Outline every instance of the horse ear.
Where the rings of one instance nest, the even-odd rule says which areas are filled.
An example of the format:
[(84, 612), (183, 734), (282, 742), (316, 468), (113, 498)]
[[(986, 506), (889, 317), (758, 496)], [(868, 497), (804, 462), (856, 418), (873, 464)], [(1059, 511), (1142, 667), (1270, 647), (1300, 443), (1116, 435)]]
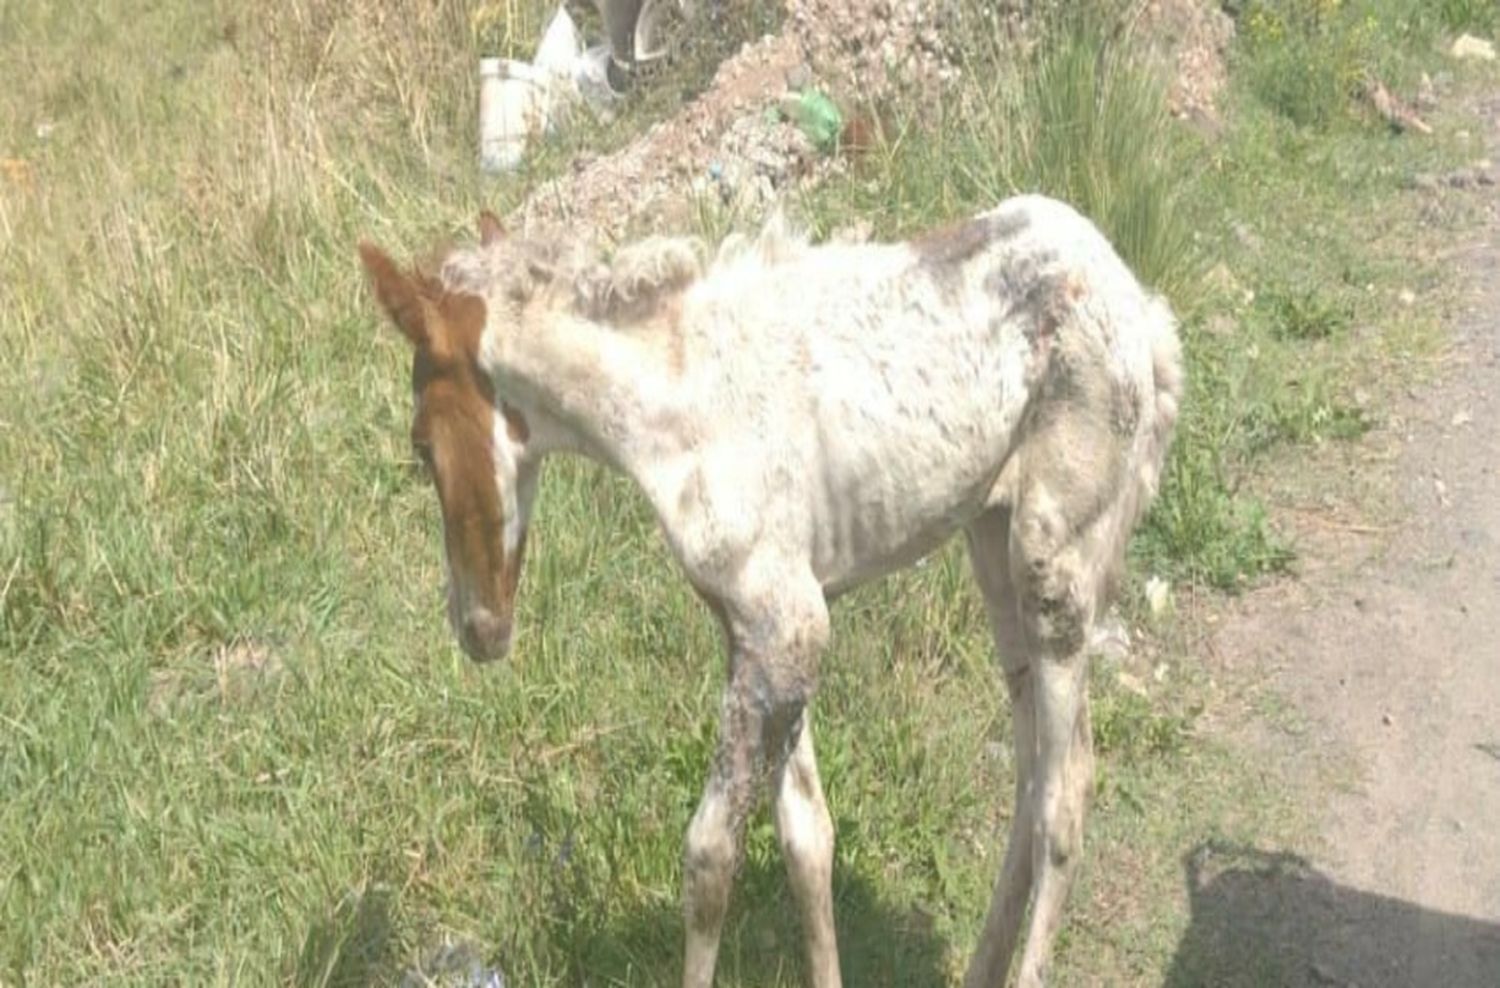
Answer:
[(429, 307), (412, 278), (401, 270), (387, 254), (368, 242), (361, 242), (358, 247), (360, 256), (378, 301), (396, 326), (414, 346), (430, 345)]
[(482, 245), (487, 247), (499, 241), (504, 236), (504, 229), (498, 217), (487, 208), (480, 212), (478, 219), (478, 228)]

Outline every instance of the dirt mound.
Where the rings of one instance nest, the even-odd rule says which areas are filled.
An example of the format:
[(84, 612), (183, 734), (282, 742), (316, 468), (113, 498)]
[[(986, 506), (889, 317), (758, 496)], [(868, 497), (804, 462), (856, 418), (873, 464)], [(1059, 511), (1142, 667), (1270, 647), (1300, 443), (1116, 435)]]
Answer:
[[(575, 235), (613, 243), (628, 235), (684, 228), (704, 199), (752, 216), (768, 201), (796, 183), (816, 181), (843, 165), (819, 153), (796, 127), (765, 112), (790, 89), (814, 82), (836, 94), (845, 106), (880, 100), (902, 86), (917, 92), (939, 92), (962, 72), (955, 47), (962, 31), (983, 30), (1014, 42), (1023, 35), (1032, 0), (1000, 0), (988, 9), (984, 25), (960, 24), (960, 5), (952, 0), (789, 0), (783, 33), (747, 44), (722, 64), (707, 90), (672, 119), (658, 123), (625, 149), (593, 160), (537, 189), (518, 211), (522, 226), (566, 224)], [(1169, 106), (1179, 116), (1214, 118), (1213, 101), (1225, 79), (1224, 58), (1234, 25), (1212, 0), (1150, 0), (1136, 26), (1153, 51), (1174, 67)]]
[[(958, 76), (957, 27), (961, 19), (959, 4), (948, 2), (918, 2), (914, 0), (788, 0), (788, 30), (799, 42), (806, 62), (823, 82), (842, 96), (877, 101), (898, 86), (910, 86), (921, 92), (933, 92)], [(987, 13), (994, 19), (985, 29), (1003, 26), (1014, 30), (1021, 19), (1022, 0), (1003, 0)]]
[[(656, 124), (628, 147), (543, 185), (525, 201), (519, 212), (524, 225), (566, 223), (574, 233), (597, 241), (618, 241), (625, 233), (682, 226), (695, 183), (713, 174), (716, 161), (721, 174), (755, 174), (756, 165), (741, 152), (731, 157), (729, 146), (743, 146), (743, 124), (738, 139), (733, 125), (743, 117), (763, 116), (765, 108), (787, 89), (787, 76), (801, 64), (801, 52), (794, 38), (785, 34), (751, 43), (721, 65), (708, 89), (673, 118)], [(790, 124), (765, 122), (773, 136), (766, 147), (794, 147), (797, 139)]]
[(707, 197), (739, 212), (754, 212), (787, 186), (821, 177), (840, 164), (819, 154), (795, 126), (765, 113), (788, 90), (814, 81), (840, 95), (844, 102), (882, 98), (898, 83), (937, 88), (956, 77), (955, 63), (945, 45), (953, 5), (881, 0), (789, 0), (783, 33), (748, 44), (721, 65), (708, 89), (674, 118), (658, 123), (625, 149), (597, 160), (538, 189), (521, 208), (522, 223), (567, 224), (571, 230), (609, 242), (626, 234), (681, 227), (696, 203)]
[(1150, 0), (1142, 10), (1141, 34), (1158, 56), (1165, 60), (1172, 73), (1167, 103), (1174, 116), (1211, 120), (1217, 120), (1216, 99), (1227, 80), (1226, 57), (1235, 32), (1234, 22), (1217, 3), (1200, 0)]

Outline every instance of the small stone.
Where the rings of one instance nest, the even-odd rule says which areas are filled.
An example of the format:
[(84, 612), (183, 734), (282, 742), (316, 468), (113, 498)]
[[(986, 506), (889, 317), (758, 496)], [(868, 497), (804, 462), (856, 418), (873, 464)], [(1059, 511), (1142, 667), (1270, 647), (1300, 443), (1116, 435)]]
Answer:
[(1450, 50), (1451, 57), (1462, 60), (1495, 61), (1497, 56), (1493, 42), (1465, 34), (1456, 39)]
[(1241, 245), (1250, 250), (1258, 250), (1262, 242), (1259, 236), (1246, 224), (1242, 222), (1235, 222), (1232, 228), (1234, 235)]
[(1393, 726), (1394, 722), (1393, 717), (1388, 713), (1384, 713), (1382, 716), (1382, 724), (1385, 726)]
[(1159, 577), (1153, 576), (1147, 582), (1145, 586), (1145, 593), (1148, 606), (1153, 617), (1158, 618), (1169, 612), (1172, 606), (1171, 587), (1169, 583)]
[(859, 244), (869, 242), (874, 234), (873, 225), (867, 220), (860, 219), (851, 224), (834, 230), (828, 239), (832, 242), (850, 244)]
[(1464, 427), (1472, 422), (1472, 414), (1466, 410), (1460, 410), (1453, 415), (1451, 419), (1451, 425), (1456, 428)]
[(1415, 304), (1416, 299), (1416, 295), (1411, 289), (1402, 289), (1398, 294), (1398, 301), (1404, 306), (1409, 307)]

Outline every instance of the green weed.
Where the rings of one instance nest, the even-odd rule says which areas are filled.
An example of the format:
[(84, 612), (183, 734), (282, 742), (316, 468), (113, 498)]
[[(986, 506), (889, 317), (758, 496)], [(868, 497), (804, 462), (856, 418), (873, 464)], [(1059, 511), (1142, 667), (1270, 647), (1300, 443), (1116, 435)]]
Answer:
[(1306, 341), (1329, 339), (1347, 327), (1352, 319), (1352, 308), (1348, 303), (1316, 289), (1270, 290), (1256, 298), (1256, 304), (1270, 321), (1272, 333), (1280, 339)]
[(1151, 571), (1229, 591), (1241, 589), (1251, 578), (1284, 570), (1295, 556), (1289, 544), (1273, 532), (1263, 507), (1256, 500), (1235, 494), (1222, 456), (1204, 438), (1183, 436), (1164, 474), (1160, 496), (1135, 546), (1138, 559)]
[(1091, 719), (1097, 753), (1103, 756), (1135, 760), (1169, 758), (1180, 753), (1191, 738), (1193, 713), (1168, 710), (1138, 689), (1128, 689), (1116, 682), (1109, 682), (1106, 674), (1097, 674), (1091, 690)]
[(1270, 107), (1299, 125), (1325, 127), (1349, 112), (1351, 101), (1371, 63), (1375, 39), (1371, 22), (1356, 15), (1355, 6), (1333, 0), (1257, 0), (1244, 6), (1240, 19), (1243, 59), (1241, 69), (1254, 93)]

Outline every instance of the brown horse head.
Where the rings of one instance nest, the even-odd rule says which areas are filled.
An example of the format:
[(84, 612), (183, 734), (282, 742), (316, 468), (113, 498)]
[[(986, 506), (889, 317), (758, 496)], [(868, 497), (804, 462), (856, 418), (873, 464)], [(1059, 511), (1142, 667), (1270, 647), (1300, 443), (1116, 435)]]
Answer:
[[(535, 470), (521, 461), (529, 431), (524, 420), (497, 398), (491, 380), (478, 361), (487, 317), (486, 301), (476, 295), (448, 290), (439, 279), (414, 271), (404, 271), (380, 249), (363, 242), (358, 249), (379, 303), (413, 348), (412, 383), (414, 406), (410, 441), (434, 482), (441, 508), (448, 575), (448, 614), (453, 630), (465, 652), (478, 662), (503, 656), (509, 647)], [(486, 242), (499, 235), (498, 223), (486, 213), (479, 226)]]

